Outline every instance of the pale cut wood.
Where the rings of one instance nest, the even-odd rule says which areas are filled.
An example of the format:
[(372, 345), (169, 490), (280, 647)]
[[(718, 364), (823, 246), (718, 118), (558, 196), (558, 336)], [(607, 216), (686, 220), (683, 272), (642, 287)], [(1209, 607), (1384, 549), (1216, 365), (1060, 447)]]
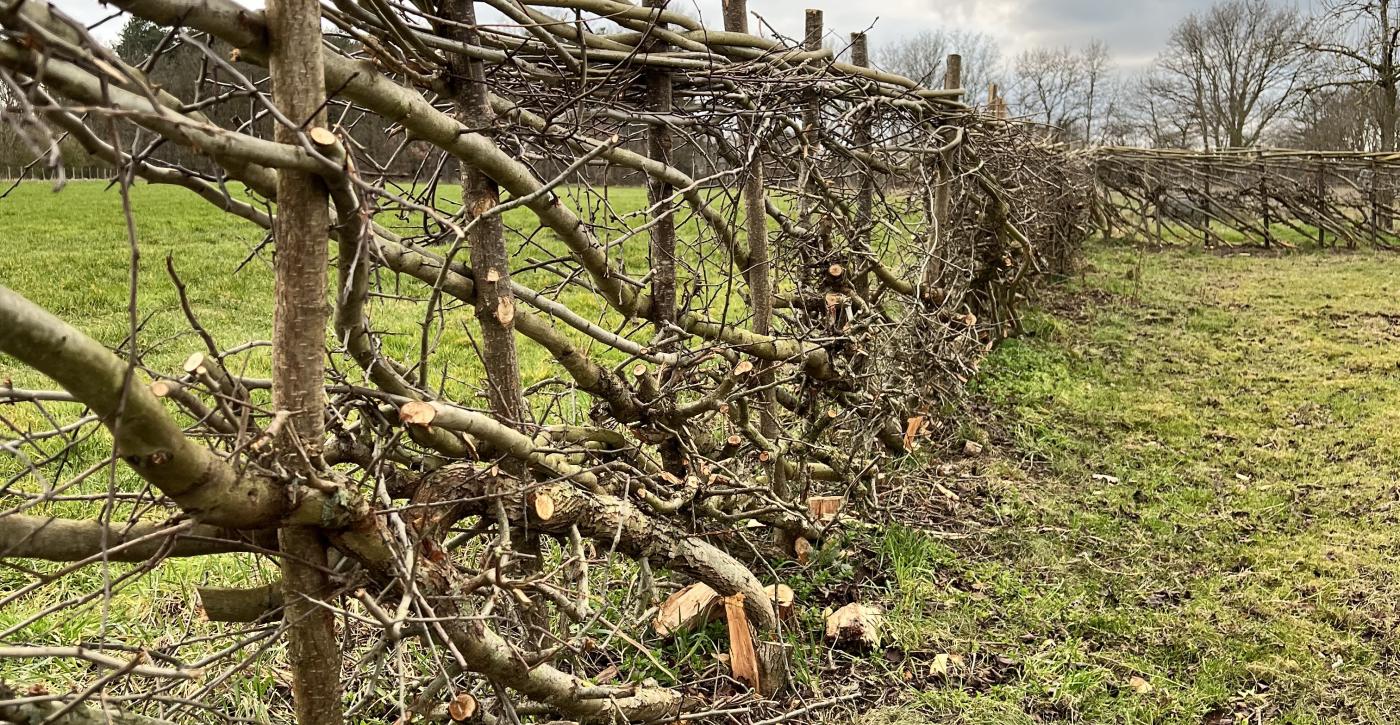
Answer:
[(476, 698), (468, 693), (458, 693), (448, 706), (448, 714), (454, 722), (465, 722), (473, 720), (479, 709), (479, 704)]
[(195, 352), (188, 356), (183, 365), (185, 372), (192, 374), (197, 374), (207, 372), (203, 369), (205, 362), (205, 353), (201, 352)]
[(670, 595), (661, 605), (652, 625), (655, 633), (659, 636), (666, 637), (680, 631), (692, 630), (707, 623), (716, 612), (716, 606), (721, 600), (720, 595), (711, 587), (703, 583), (694, 583)]
[(917, 438), (924, 428), (927, 418), (925, 415), (917, 415), (908, 419), (903, 440), (904, 447), (908, 450), (912, 451), (916, 449)]
[(783, 584), (776, 584), (765, 587), (765, 591), (773, 603), (773, 607), (780, 620), (790, 619), (795, 611), (795, 593), (790, 586)]
[(310, 129), (308, 133), (311, 140), (319, 146), (326, 147), (334, 146), (337, 141), (335, 134), (325, 127), (316, 126)]
[(809, 563), (814, 549), (813, 544), (807, 539), (803, 537), (799, 537), (794, 540), (794, 552), (797, 562), (804, 565)]
[(760, 678), (760, 667), (754, 644), (751, 628), (743, 605), (744, 597), (741, 593), (724, 598), (724, 607), (729, 634), (730, 646), (730, 666), (735, 679), (745, 683), (756, 690), (762, 690)]
[(436, 408), (429, 403), (420, 401), (411, 401), (401, 406), (399, 413), (400, 421), (406, 425), (425, 427), (430, 426), (436, 416)]
[(845, 501), (844, 496), (813, 496), (808, 499), (809, 513), (819, 521), (826, 522), (834, 520), (838, 512), (843, 508)]
[(874, 648), (880, 645), (884, 614), (879, 607), (858, 603), (851, 603), (833, 612), (826, 617), (825, 638), (834, 644), (865, 648)]
[(540, 491), (529, 494), (529, 499), (534, 515), (541, 521), (548, 521), (553, 518), (555, 511), (555, 504), (552, 496), (546, 491)]

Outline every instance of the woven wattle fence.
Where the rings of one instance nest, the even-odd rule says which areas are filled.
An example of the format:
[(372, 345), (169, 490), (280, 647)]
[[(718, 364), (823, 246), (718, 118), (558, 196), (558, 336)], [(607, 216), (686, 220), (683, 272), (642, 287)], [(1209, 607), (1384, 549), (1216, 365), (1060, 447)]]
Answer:
[(1400, 154), (1329, 152), (1267, 149), (1211, 152), (1128, 148), (1096, 148), (1083, 153), (1095, 172), (1098, 222), (1110, 236), (1215, 245), (1304, 246), (1395, 246), (1396, 193), (1400, 188)]

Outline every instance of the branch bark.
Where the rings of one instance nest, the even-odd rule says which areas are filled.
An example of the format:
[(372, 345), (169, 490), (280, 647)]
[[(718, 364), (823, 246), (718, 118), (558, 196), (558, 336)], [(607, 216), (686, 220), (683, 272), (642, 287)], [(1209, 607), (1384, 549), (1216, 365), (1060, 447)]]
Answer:
[(34, 558), (60, 562), (80, 561), (99, 556), (112, 562), (143, 562), (155, 557), (189, 557), (247, 551), (251, 548), (240, 539), (238, 531), (205, 525), (188, 526), (166, 522), (138, 522), (125, 526), (114, 526), (97, 520), (9, 514), (0, 517), (0, 557)]
[[(325, 427), (325, 337), (329, 316), (326, 294), (328, 260), (329, 192), (319, 175), (281, 169), (277, 181), (278, 212), (274, 220), (275, 260), (273, 334), (273, 408), (291, 413), (290, 423), (273, 442), (278, 461), (302, 481), (319, 478)], [(294, 705), (299, 725), (338, 725), (343, 722), (340, 677), (341, 655), (333, 611), (319, 603), (331, 594), (327, 546), (318, 528), (293, 526), (280, 530), (281, 565)], [(302, 143), (303, 127), (316, 127), (324, 122), (323, 54), (321, 50), (320, 5), (316, 0), (272, 0), (268, 1), (269, 59), (273, 101), (284, 116), (302, 127), (276, 127), (275, 140), (290, 147)]]

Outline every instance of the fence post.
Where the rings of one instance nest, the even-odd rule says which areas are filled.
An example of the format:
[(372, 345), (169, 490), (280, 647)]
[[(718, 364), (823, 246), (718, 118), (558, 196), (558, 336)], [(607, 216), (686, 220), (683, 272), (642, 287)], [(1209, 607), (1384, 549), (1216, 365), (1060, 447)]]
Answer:
[[(671, 185), (657, 176), (647, 175), (649, 203), (653, 208), (654, 221), (650, 232), (651, 280), (654, 313), (658, 324), (672, 323), (676, 318), (676, 263), (675, 254), (676, 236), (672, 204), (668, 201), (673, 192)], [(649, 67), (646, 76), (648, 110), (655, 115), (646, 126), (648, 156), (666, 166), (672, 166), (673, 141), (669, 128), (661, 119), (672, 112), (673, 87), (670, 72), (663, 67)], [(666, 51), (666, 43), (654, 36), (647, 44), (647, 52), (658, 53)], [(669, 0), (646, 0), (645, 6), (659, 14), (666, 8)], [(655, 27), (664, 31), (666, 25), (656, 18)]]
[[(934, 214), (936, 225), (936, 233), (935, 240), (940, 240), (946, 235), (946, 228), (951, 216), (951, 187), (953, 176), (951, 152), (942, 152), (937, 159), (939, 183), (935, 192)], [(962, 82), (962, 60), (959, 54), (951, 54), (946, 57), (943, 85), (945, 89), (961, 88)], [(923, 288), (931, 292), (936, 286), (937, 279), (941, 274), (941, 266), (930, 260), (925, 264), (926, 276)], [(992, 93), (996, 94), (994, 85)]]
[[(857, 175), (857, 193), (855, 227), (852, 239), (852, 247), (861, 271), (852, 278), (853, 287), (862, 298), (869, 299), (869, 279), (872, 255), (870, 242), (872, 234), (871, 223), (873, 198), (874, 170), (867, 164), (858, 160), (852, 162), (852, 167)], [(867, 37), (863, 32), (851, 33), (851, 61), (853, 65), (864, 68), (869, 66)], [(865, 149), (869, 147), (871, 138), (867, 113), (862, 112), (853, 122), (853, 141), (857, 148)]]
[(1206, 161), (1204, 168), (1204, 177), (1202, 185), (1203, 193), (1202, 225), (1203, 243), (1203, 248), (1213, 247), (1213, 237), (1211, 225), (1211, 218), (1213, 202), (1211, 184), (1213, 169), (1210, 162)]
[(1270, 201), (1267, 190), (1267, 181), (1265, 175), (1261, 173), (1259, 179), (1259, 193), (1262, 211), (1263, 237), (1264, 245), (1266, 249), (1271, 248), (1272, 244), (1272, 238), (1271, 225), (1272, 223)]
[(1370, 176), (1368, 185), (1369, 201), (1371, 207), (1370, 222), (1373, 245), (1379, 242), (1379, 231), (1380, 215), (1379, 200), (1377, 194), (1377, 167), (1374, 159), (1370, 159), (1369, 164)]
[(1153, 188), (1152, 197), (1153, 220), (1154, 226), (1154, 234), (1156, 241), (1159, 246), (1163, 245), (1165, 241), (1164, 236), (1162, 203), (1163, 191), (1163, 182), (1161, 178), (1158, 178)]
[[(815, 163), (821, 136), (821, 97), (818, 91), (812, 90), (808, 94), (803, 111), (802, 157), (799, 189), (801, 194), (798, 207), (798, 216), (804, 226), (808, 228), (810, 236), (809, 242), (800, 246), (804, 262), (810, 264), (819, 260), (825, 246), (819, 222), (809, 218), (811, 207), (810, 197), (817, 192)], [(806, 9), (805, 14), (804, 39), (804, 51), (813, 52), (821, 50), (823, 30), (823, 12), (819, 9)]]
[(962, 59), (960, 54), (951, 54), (947, 56), (945, 67), (944, 88), (949, 90), (962, 88)]
[[(740, 138), (742, 148), (753, 147), (753, 155), (743, 181), (742, 196), (744, 201), (745, 227), (749, 256), (749, 267), (746, 275), (752, 308), (754, 333), (764, 335), (771, 334), (773, 309), (772, 278), (768, 233), (764, 164), (758, 133), (760, 121), (740, 119)], [(779, 428), (774, 413), (775, 395), (770, 386), (773, 379), (772, 367), (764, 364), (759, 371), (760, 383), (768, 388), (760, 397), (758, 408), (761, 434), (776, 441)], [(727, 32), (748, 33), (746, 0), (723, 0), (724, 25)], [(775, 491), (786, 493), (785, 468), (773, 465), (772, 470)]]
[(1323, 164), (1320, 160), (1314, 173), (1316, 204), (1315, 220), (1317, 226), (1318, 242), (1319, 248), (1325, 248), (1326, 244), (1325, 239), (1326, 235), (1323, 223), (1323, 210), (1325, 203), (1325, 182), (1323, 168)]
[(1004, 100), (1000, 94), (1000, 89), (998, 83), (991, 83), (989, 87), (989, 92), (988, 107), (995, 119), (1004, 120), (1008, 117), (1008, 110)]

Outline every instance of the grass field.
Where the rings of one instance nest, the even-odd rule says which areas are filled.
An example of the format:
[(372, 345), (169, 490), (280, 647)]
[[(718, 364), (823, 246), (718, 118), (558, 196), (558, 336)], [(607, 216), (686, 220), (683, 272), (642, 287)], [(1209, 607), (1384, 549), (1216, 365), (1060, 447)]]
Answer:
[[(1028, 321), (1028, 335), (999, 347), (973, 385), (983, 407), (963, 428), (989, 444), (987, 452), (936, 470), (958, 501), (931, 493), (937, 528), (894, 523), (846, 542), (891, 575), (868, 593), (891, 609), (890, 649), (863, 657), (856, 667), (905, 703), (868, 715), (868, 722), (1085, 723), (1395, 722), (1400, 719), (1396, 483), (1400, 443), (1400, 259), (1379, 253), (1221, 256), (1185, 251), (1142, 253), (1123, 247), (1094, 246), (1084, 276), (1051, 293)], [(171, 251), (206, 324), (225, 345), (269, 336), (271, 271), (263, 257), (234, 270), (262, 238), (259, 230), (214, 214), (180, 191), (139, 187), (135, 196), (141, 255), (142, 346), (147, 364), (172, 371), (199, 343), (187, 334), (163, 266)], [(116, 193), (81, 183), (56, 196), (34, 183), (0, 201), (0, 280), (113, 346), (126, 337), (126, 243)], [(245, 558), (219, 556), (217, 563), (175, 562), (119, 596), (105, 625), (99, 611), (48, 620), (25, 631), (34, 642), (70, 644), (107, 626), (132, 639), (157, 639), (169, 628), (190, 626), (189, 591), (196, 583), (256, 581), (261, 572)], [(851, 563), (828, 555), (812, 567), (779, 570), (806, 597), (861, 578)], [(233, 682), (224, 693), (238, 715), (262, 721), (283, 692), (270, 677)], [(0, 609), (1, 629), (79, 588), (77, 584)], [(31, 663), (0, 662), (0, 679), (27, 683), (57, 675)], [(379, 300), (378, 316), (403, 330), (405, 350), (415, 349), (417, 319), (395, 319), (395, 301)], [(34, 374), (0, 357), (0, 376), (23, 386), (44, 386)], [(673, 645), (710, 658), (714, 646), (702, 635)], [(798, 669), (805, 680), (833, 677), (816, 656)], [(0, 592), (28, 578), (0, 569)], [(469, 345), (460, 324), (445, 344)], [(470, 369), (460, 374), (464, 387), (479, 384)]]
[(1400, 613), (1396, 486), (1400, 448), (1400, 266), (1393, 255), (1218, 256), (1184, 251), (1140, 254), (1123, 247), (1095, 247), (1083, 278), (1052, 295), (1048, 311), (1031, 317), (1028, 337), (1005, 344), (990, 358), (976, 387), (990, 405), (996, 456), (967, 463), (949, 487), (975, 493), (955, 529), (969, 538), (898, 545), (902, 589), (926, 592), (928, 597), (905, 607), (905, 618), (918, 620), (905, 646), (964, 657), (966, 667), (911, 695), (922, 711), (936, 722), (1239, 723), (1395, 722), (1400, 719)]

